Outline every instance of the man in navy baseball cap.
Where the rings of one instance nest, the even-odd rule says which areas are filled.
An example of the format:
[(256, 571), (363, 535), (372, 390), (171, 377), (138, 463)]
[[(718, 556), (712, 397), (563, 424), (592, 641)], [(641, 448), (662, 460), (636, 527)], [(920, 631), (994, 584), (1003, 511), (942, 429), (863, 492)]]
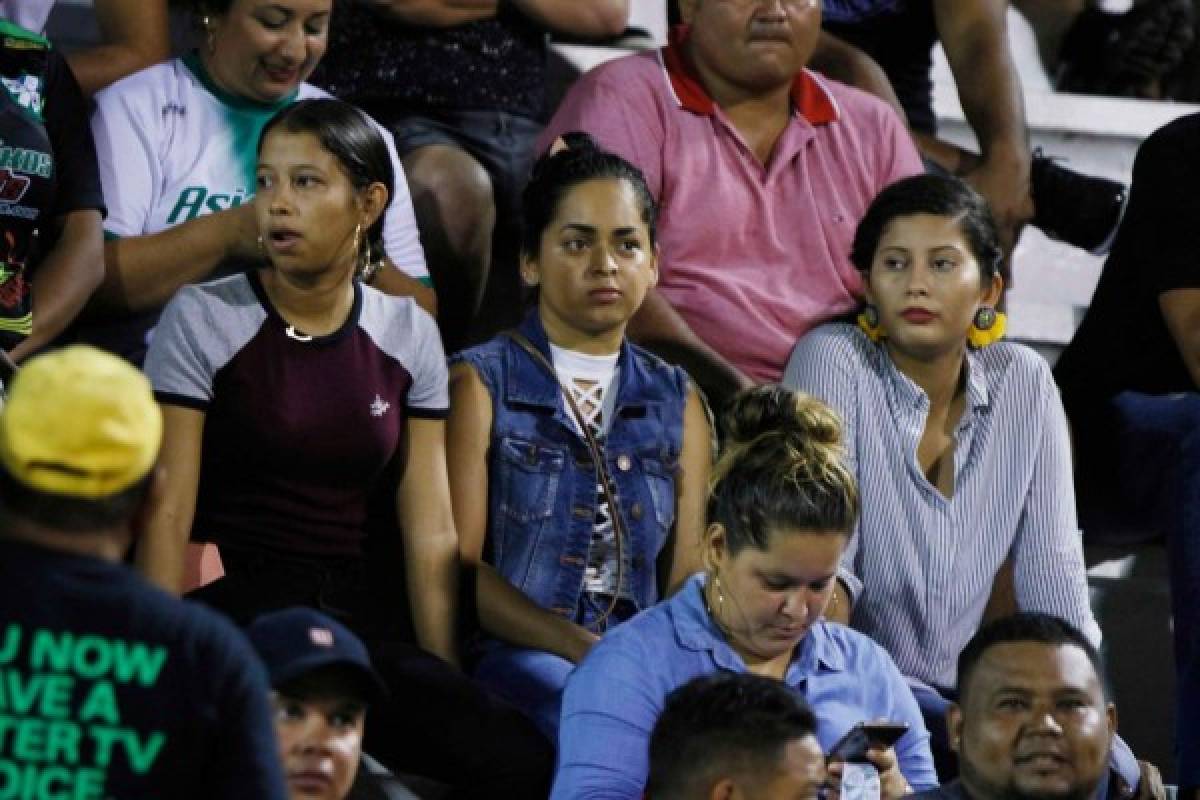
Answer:
[(262, 615), (249, 627), (247, 634), (266, 667), (273, 692), (277, 736), (291, 800), (345, 800), (349, 795), (359, 766), (366, 711), (368, 707), (386, 698), (386, 688), (373, 668), (365, 646), (351, 631), (327, 616), (309, 608), (296, 607)]

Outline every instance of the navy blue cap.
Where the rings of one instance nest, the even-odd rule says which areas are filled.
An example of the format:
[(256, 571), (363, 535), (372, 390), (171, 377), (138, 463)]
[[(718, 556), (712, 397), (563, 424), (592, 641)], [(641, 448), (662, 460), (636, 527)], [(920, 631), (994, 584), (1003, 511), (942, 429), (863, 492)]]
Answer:
[(361, 679), (360, 684), (366, 693), (365, 698), (371, 705), (387, 698), (386, 687), (372, 666), (366, 647), (358, 637), (344, 626), (326, 615), (307, 607), (294, 607), (261, 615), (255, 619), (247, 630), (248, 637), (266, 667), (271, 685), (278, 688), (316, 670), (334, 666), (344, 667)]

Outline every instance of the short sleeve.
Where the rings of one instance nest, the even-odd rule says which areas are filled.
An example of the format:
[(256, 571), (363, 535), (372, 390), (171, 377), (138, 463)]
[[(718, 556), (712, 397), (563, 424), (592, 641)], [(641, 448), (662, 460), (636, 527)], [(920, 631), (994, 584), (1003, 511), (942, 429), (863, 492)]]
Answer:
[(203, 336), (206, 331), (214, 330), (215, 323), (205, 311), (203, 296), (194, 287), (183, 287), (167, 305), (151, 340), (145, 364), (145, 370), (159, 402), (205, 411), (212, 400), (215, 371), (211, 354), (205, 349)]
[(895, 111), (880, 101), (877, 105), (878, 125), (878, 144), (874, 151), (877, 157), (877, 184), (879, 191), (898, 180), (925, 173), (924, 165), (911, 135)]
[(393, 165), (394, 185), (390, 202), (384, 214), (383, 238), (386, 254), (393, 265), (402, 272), (425, 283), (430, 284), (430, 277), (405, 173), (391, 134), (372, 119), (372, 123), (384, 138)]
[[(655, 199), (661, 202), (663, 187), (663, 163), (666, 134), (663, 119), (654, 100), (653, 91), (642, 71), (632, 69), (636, 62), (631, 60), (652, 57), (644, 54), (629, 57), (596, 68), (583, 76), (573, 85), (538, 140), (537, 153), (545, 153), (555, 139), (566, 133), (583, 132), (592, 136), (602, 147), (623, 157), (641, 170)], [(629, 80), (622, 80), (627, 73)]]
[(449, 408), (447, 364), (438, 329), (431, 316), (414, 305), (414, 324), (413, 328), (414, 356), (412, 375), (413, 381), (407, 404), (407, 412), (413, 417), (441, 419), (448, 415)]
[(57, 187), (54, 210), (56, 216), (79, 210), (99, 210), (104, 214), (104, 202), (95, 147), (88, 123), (88, 110), (81, 90), (65, 59), (56, 50), (51, 50), (48, 57), (46, 83), (45, 124), (53, 149), (56, 166)]
[(91, 123), (104, 198), (108, 213), (104, 228), (108, 237), (140, 236), (145, 233), (163, 181), (163, 169), (158, 157), (158, 140), (161, 135), (161, 121), (153, 114), (144, 112), (152, 97), (152, 88), (142, 81), (143, 73), (136, 74), (98, 93), (95, 98), (96, 104)]

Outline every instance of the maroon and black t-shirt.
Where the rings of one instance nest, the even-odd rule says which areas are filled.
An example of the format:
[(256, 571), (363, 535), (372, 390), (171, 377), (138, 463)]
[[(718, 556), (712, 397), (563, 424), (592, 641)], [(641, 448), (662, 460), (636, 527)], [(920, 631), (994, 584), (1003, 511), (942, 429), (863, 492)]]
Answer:
[(145, 367), (160, 402), (202, 410), (206, 415), (193, 540), (309, 556), (358, 556), (363, 538), (370, 493), (401, 446), (406, 420), (411, 417), (443, 418), (448, 411), (447, 374), (444, 354), (434, 320), (410, 299), (391, 297), (356, 282), (353, 309), (342, 328), (328, 336), (310, 337), (289, 326), (270, 304), (255, 271), (182, 289), (168, 305), (151, 343)]

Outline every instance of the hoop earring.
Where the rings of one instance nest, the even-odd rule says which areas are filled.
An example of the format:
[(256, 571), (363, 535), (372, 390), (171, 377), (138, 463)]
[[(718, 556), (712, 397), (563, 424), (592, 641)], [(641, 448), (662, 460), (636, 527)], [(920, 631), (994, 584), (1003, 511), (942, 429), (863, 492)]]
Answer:
[(215, 53), (214, 32), (210, 16), (206, 14), (202, 18), (201, 23), (206, 35), (206, 44), (207, 50), (210, 55)]
[(967, 334), (969, 344), (976, 348), (982, 348), (994, 343), (1002, 338), (1006, 331), (1007, 318), (1005, 314), (989, 306), (981, 306), (976, 312)]
[(878, 342), (885, 338), (886, 335), (880, 323), (880, 317), (876, 307), (868, 303), (864, 307), (858, 316), (856, 321), (859, 327), (872, 342)]

